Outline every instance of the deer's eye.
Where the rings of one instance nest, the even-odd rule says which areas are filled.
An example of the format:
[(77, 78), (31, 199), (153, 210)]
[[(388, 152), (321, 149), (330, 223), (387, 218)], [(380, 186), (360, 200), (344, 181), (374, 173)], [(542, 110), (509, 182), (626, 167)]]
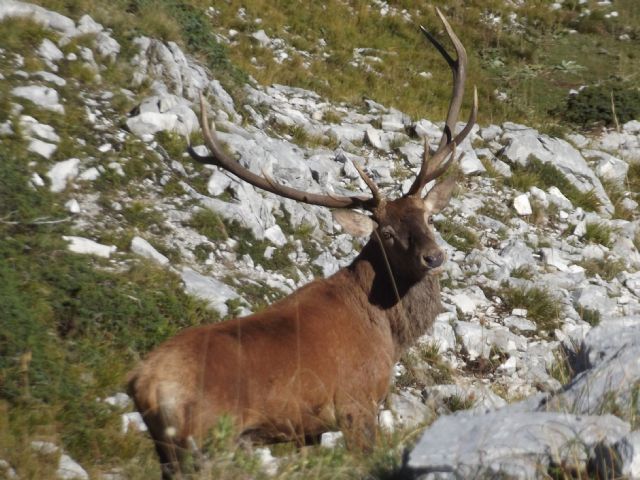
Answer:
[(433, 225), (434, 223), (433, 215), (429, 215), (427, 220), (428, 224)]
[(381, 230), (381, 237), (385, 240), (389, 240), (393, 238), (393, 233), (391, 229), (387, 228)]

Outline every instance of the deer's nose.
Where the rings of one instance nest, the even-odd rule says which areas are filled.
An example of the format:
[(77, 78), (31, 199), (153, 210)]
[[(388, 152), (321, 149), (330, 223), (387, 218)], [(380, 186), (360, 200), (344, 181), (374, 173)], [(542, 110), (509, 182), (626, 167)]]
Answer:
[(444, 258), (444, 253), (442, 252), (435, 253), (423, 256), (423, 260), (427, 267), (432, 268), (438, 267), (443, 264)]

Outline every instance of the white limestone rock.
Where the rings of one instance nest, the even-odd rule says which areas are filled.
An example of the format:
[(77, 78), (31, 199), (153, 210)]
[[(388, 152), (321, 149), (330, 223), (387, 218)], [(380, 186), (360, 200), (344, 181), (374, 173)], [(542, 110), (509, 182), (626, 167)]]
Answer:
[(25, 115), (21, 115), (19, 122), (24, 133), (29, 137), (35, 136), (44, 141), (55, 143), (59, 143), (60, 139), (59, 135), (56, 134), (54, 129), (49, 125), (38, 122), (35, 118)]
[(56, 72), (57, 68), (54, 63), (61, 60), (65, 57), (63, 53), (58, 47), (58, 46), (48, 39), (44, 39), (40, 45), (37, 50), (38, 55), (51, 67)]
[(597, 176), (620, 185), (624, 184), (629, 167), (628, 163), (610, 154), (596, 150), (583, 150), (582, 153), (586, 158), (597, 162), (594, 170)]
[(121, 431), (124, 435), (130, 431), (141, 432), (146, 432), (148, 429), (140, 413), (138, 412), (129, 412), (121, 415)]
[(211, 307), (222, 317), (226, 316), (228, 312), (227, 301), (239, 298), (239, 295), (232, 288), (220, 281), (212, 277), (205, 276), (185, 266), (181, 273), (181, 277), (185, 285), (185, 291), (190, 294), (208, 302)]
[(63, 453), (60, 457), (56, 473), (57, 478), (61, 480), (89, 480), (89, 476), (85, 469), (68, 455)]
[[(595, 416), (579, 416), (563, 413), (541, 412), (511, 412), (508, 407), (500, 410), (482, 415), (460, 412), (455, 415), (441, 416), (425, 431), (407, 458), (405, 467), (411, 476), (432, 474), (434, 478), (484, 478), (505, 477), (531, 480), (539, 478), (539, 473), (552, 464), (559, 465), (568, 462), (586, 467), (589, 449), (603, 443), (611, 447), (630, 431), (627, 423), (611, 415)], [(451, 475), (443, 477), (437, 475)]]
[(131, 398), (126, 394), (122, 392), (119, 392), (114, 395), (103, 399), (104, 403), (106, 403), (111, 406), (121, 409), (127, 408), (131, 402)]
[(67, 83), (65, 79), (61, 77), (50, 72), (44, 71), (38, 71), (33, 74), (34, 77), (42, 79), (43, 81), (52, 83), (59, 87), (64, 87)]
[(53, 29), (64, 34), (71, 34), (75, 32), (75, 23), (70, 19), (60, 14), (46, 9), (40, 6), (20, 1), (8, 0), (3, 0), (0, 4), (0, 20), (4, 20), (8, 18), (28, 18), (44, 27)]
[(165, 256), (159, 252), (147, 241), (139, 236), (135, 236), (131, 242), (131, 251), (136, 254), (151, 260), (159, 265), (164, 266), (169, 264), (169, 259)]
[(397, 393), (391, 393), (388, 397), (387, 401), (390, 408), (394, 415), (394, 425), (404, 428), (415, 428), (421, 425), (428, 419), (430, 411), (428, 407), (416, 396), (407, 391), (400, 391)]
[(75, 199), (71, 199), (65, 203), (65, 207), (69, 212), (73, 214), (77, 214), (81, 212), (81, 208), (77, 200)]
[(27, 150), (32, 153), (38, 154), (46, 159), (50, 159), (57, 150), (58, 146), (56, 144), (45, 142), (41, 140), (37, 139), (32, 139), (27, 147)]
[(617, 453), (620, 465), (620, 473), (627, 478), (640, 478), (640, 431), (636, 430), (625, 436), (616, 443), (614, 447), (616, 453)]
[(78, 174), (78, 169), (80, 162), (80, 160), (76, 158), (72, 158), (67, 160), (56, 163), (47, 173), (47, 175), (50, 179), (51, 183), (50, 190), (53, 192), (61, 192), (65, 190), (69, 181), (75, 178)]
[(68, 248), (71, 251), (75, 253), (93, 255), (105, 258), (109, 258), (111, 254), (117, 251), (117, 247), (112, 245), (104, 245), (83, 237), (73, 236), (63, 236), (62, 238), (67, 241), (70, 242)]
[(287, 239), (279, 225), (274, 225), (266, 229), (263, 236), (267, 239), (277, 247), (282, 247), (287, 243)]
[(475, 313), (477, 309), (489, 306), (490, 303), (480, 288), (476, 286), (472, 286), (453, 295), (450, 299), (461, 312), (466, 315), (471, 315)]
[(29, 86), (16, 87), (11, 90), (11, 94), (17, 97), (28, 100), (42, 108), (57, 113), (64, 114), (64, 107), (60, 104), (58, 92), (50, 87), (33, 85)]
[(522, 216), (532, 215), (532, 208), (527, 194), (522, 194), (515, 197), (513, 201), (513, 206), (517, 213)]
[(331, 432), (325, 432), (321, 434), (320, 441), (320, 445), (325, 448), (334, 448), (338, 446), (343, 441), (344, 437), (343, 433), (340, 431), (335, 431)]

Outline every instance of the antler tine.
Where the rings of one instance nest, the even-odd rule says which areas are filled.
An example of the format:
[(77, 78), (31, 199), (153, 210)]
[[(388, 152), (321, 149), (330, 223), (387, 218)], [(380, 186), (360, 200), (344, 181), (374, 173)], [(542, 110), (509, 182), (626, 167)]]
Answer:
[(371, 191), (372, 195), (378, 205), (382, 202), (382, 197), (379, 190), (377, 186), (373, 180), (364, 170), (358, 163), (352, 161), (352, 163), (358, 172), (365, 183)]
[[(421, 25), (421, 30), (430, 43), (436, 48), (451, 68), (453, 79), (452, 97), (449, 106), (444, 129), (436, 154), (427, 162), (428, 156), (425, 152), (420, 170), (407, 195), (418, 195), (426, 183), (440, 175), (446, 170), (439, 168), (452, 151), (452, 143), (459, 144), (464, 140), (475, 123), (477, 112), (477, 93), (474, 88), (474, 102), (468, 123), (454, 139), (453, 134), (462, 103), (466, 77), (467, 55), (463, 45), (440, 10), (436, 8), (437, 13), (443, 24), (449, 38), (455, 49), (457, 58), (452, 57), (438, 40)], [(425, 142), (425, 149), (429, 148)], [(433, 176), (436, 171), (439, 175)], [(447, 166), (451, 162), (446, 162)]]
[(214, 132), (210, 129), (207, 117), (204, 95), (200, 92), (200, 123), (205, 144), (210, 152), (211, 156), (202, 156), (196, 153), (190, 145), (188, 151), (192, 158), (201, 163), (212, 164), (229, 171), (237, 177), (254, 186), (283, 197), (310, 204), (332, 208), (361, 208), (372, 211), (379, 205), (381, 198), (378, 191), (372, 189), (373, 196), (369, 197), (362, 195), (354, 196), (324, 195), (307, 192), (283, 185), (270, 178), (266, 178), (252, 172), (226, 153), (219, 142)]

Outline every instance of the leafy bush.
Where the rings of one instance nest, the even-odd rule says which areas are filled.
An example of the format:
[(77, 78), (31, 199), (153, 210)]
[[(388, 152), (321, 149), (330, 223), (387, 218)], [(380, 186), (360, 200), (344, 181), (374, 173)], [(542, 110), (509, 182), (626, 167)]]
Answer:
[(614, 126), (615, 122), (612, 107), (612, 95), (616, 115), (620, 124), (640, 117), (640, 90), (635, 86), (624, 84), (615, 84), (607, 83), (587, 87), (575, 95), (571, 95), (559, 113), (565, 120), (582, 127), (597, 125)]

